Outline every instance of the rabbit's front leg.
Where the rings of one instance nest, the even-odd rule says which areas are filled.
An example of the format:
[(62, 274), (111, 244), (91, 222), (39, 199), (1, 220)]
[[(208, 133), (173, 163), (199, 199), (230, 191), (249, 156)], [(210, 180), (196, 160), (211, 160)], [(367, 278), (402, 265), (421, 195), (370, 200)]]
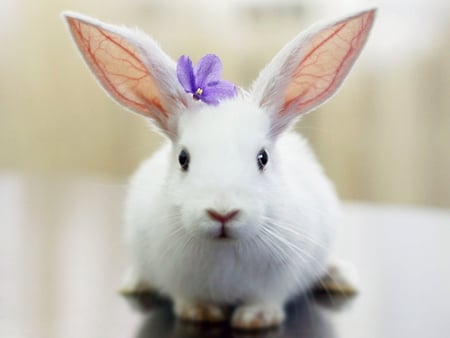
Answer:
[(181, 319), (190, 321), (201, 322), (205, 322), (216, 323), (223, 322), (228, 320), (228, 312), (226, 308), (215, 304), (195, 301), (189, 301), (182, 298), (177, 298), (177, 296), (174, 300), (174, 311), (177, 316)]
[(285, 320), (285, 313), (282, 304), (270, 303), (253, 303), (251, 304), (243, 304), (236, 309), (233, 315), (231, 323), (232, 327), (236, 329), (249, 330), (253, 330), (264, 329), (278, 326)]
[(354, 265), (346, 261), (338, 259), (333, 259), (328, 265), (327, 272), (325, 276), (318, 282), (315, 288), (318, 291), (323, 291), (329, 293), (341, 294), (348, 295), (353, 295), (358, 293), (359, 287), (359, 279), (357, 271)]
[(126, 296), (130, 296), (137, 295), (145, 293), (156, 292), (155, 288), (151, 286), (148, 282), (144, 280), (135, 268), (131, 267), (126, 270), (125, 276), (120, 289), (120, 293)]

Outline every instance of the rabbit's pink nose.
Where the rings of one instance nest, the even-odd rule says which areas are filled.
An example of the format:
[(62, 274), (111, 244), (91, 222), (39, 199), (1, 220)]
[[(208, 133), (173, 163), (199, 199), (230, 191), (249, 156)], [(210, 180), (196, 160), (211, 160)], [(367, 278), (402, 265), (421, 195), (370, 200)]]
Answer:
[(224, 224), (235, 218), (239, 213), (241, 211), (237, 210), (233, 210), (225, 214), (220, 213), (212, 209), (207, 209), (206, 211), (210, 218)]

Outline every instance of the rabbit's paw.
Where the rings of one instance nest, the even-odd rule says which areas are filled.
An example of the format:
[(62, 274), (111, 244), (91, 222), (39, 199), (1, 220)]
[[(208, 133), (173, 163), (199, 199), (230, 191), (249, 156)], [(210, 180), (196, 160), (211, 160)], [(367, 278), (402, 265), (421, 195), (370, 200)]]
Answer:
[(358, 293), (359, 287), (359, 279), (357, 271), (355, 267), (350, 263), (345, 261), (339, 260), (335, 260), (330, 263), (327, 269), (327, 273), (319, 282), (316, 286), (316, 290), (324, 292), (347, 295), (353, 295)]
[(148, 282), (144, 281), (134, 269), (131, 268), (126, 272), (125, 277), (119, 290), (120, 293), (125, 296), (132, 296), (147, 293), (155, 292), (155, 290)]
[(278, 326), (284, 321), (285, 315), (283, 308), (279, 305), (269, 304), (253, 304), (251, 305), (242, 305), (236, 309), (233, 315), (231, 324), (233, 328), (245, 330), (257, 330), (270, 328)]
[(205, 322), (216, 323), (227, 321), (228, 317), (226, 309), (217, 305), (198, 302), (191, 302), (180, 299), (176, 299), (174, 309), (176, 315), (180, 318), (184, 320), (201, 322)]

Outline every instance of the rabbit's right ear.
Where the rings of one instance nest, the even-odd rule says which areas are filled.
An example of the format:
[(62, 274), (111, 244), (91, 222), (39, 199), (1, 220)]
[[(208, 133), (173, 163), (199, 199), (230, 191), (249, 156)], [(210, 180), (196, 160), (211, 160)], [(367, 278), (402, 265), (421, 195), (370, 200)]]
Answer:
[(252, 96), (256, 103), (269, 113), (272, 121), (272, 134), (277, 135), (294, 122), (297, 118), (322, 104), (335, 93), (351, 69), (365, 43), (375, 16), (375, 10), (371, 9), (343, 19), (327, 24), (318, 26), (298, 36), (281, 50), (261, 73), (255, 82), (252, 91)]
[(171, 138), (175, 136), (175, 114), (188, 106), (185, 94), (177, 79), (175, 62), (166, 55), (149, 36), (139, 31), (111, 25), (71, 12), (64, 12), (63, 14), (75, 42), (85, 61), (101, 85), (115, 101), (133, 111), (150, 118), (163, 132)]

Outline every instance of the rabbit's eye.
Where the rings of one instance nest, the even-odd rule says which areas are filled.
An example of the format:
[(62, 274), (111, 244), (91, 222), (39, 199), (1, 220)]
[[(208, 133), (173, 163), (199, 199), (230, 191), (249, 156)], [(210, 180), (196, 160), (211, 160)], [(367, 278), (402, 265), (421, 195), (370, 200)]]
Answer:
[(261, 171), (264, 169), (268, 162), (269, 158), (266, 150), (265, 149), (261, 149), (257, 156), (257, 161), (258, 167)]
[(178, 157), (178, 160), (181, 167), (183, 171), (187, 171), (189, 167), (190, 157), (190, 156), (187, 150), (186, 149), (182, 149)]

